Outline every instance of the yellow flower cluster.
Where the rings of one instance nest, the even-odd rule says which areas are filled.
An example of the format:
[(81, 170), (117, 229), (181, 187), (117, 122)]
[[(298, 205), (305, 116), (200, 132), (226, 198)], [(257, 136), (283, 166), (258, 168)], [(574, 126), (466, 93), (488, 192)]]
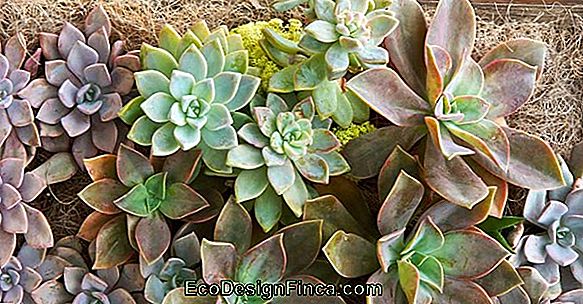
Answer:
[(262, 29), (269, 28), (273, 30), (285, 38), (298, 43), (303, 33), (303, 29), (301, 21), (294, 19), (290, 19), (287, 24), (282, 20), (277, 18), (266, 22), (265, 21), (253, 22), (240, 26), (232, 30), (232, 33), (241, 35), (244, 47), (249, 51), (250, 66), (257, 68), (261, 71), (262, 85), (262, 90), (267, 90), (271, 76), (281, 69), (277, 64), (269, 59), (266, 54), (260, 46), (259, 41), (264, 38), (262, 33)]
[(338, 127), (333, 129), (333, 133), (337, 136), (343, 147), (349, 142), (363, 135), (373, 132), (377, 128), (368, 121), (361, 124), (352, 124), (346, 128), (342, 128)]

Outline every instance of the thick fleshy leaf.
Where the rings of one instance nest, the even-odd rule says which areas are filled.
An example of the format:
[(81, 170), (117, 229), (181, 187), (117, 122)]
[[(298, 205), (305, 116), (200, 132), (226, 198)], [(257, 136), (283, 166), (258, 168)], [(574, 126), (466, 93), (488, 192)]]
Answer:
[(89, 130), (91, 126), (90, 117), (84, 114), (77, 109), (75, 109), (61, 119), (61, 124), (62, 126), (70, 137), (77, 137), (83, 134)]
[(163, 49), (154, 47), (148, 44), (144, 43), (141, 48), (140, 52), (142, 67), (145, 70), (156, 70), (162, 73), (167, 77), (171, 76), (173, 70), (178, 68), (178, 63), (174, 57), (167, 51)]
[(402, 128), (395, 126), (391, 126), (382, 128), (357, 138), (349, 142), (343, 149), (343, 153), (352, 168), (351, 175), (360, 179), (369, 178), (378, 174), (386, 159), (397, 145), (401, 146), (405, 150), (410, 149), (419, 139), (425, 135), (426, 131), (424, 127)]
[(28, 230), (25, 235), (25, 239), (28, 244), (32, 247), (37, 248), (48, 248), (54, 246), (54, 240), (51, 228), (44, 214), (40, 211), (25, 204), (23, 204), (25, 208), (28, 221)]
[(434, 294), (433, 303), (438, 304), (443, 304), (450, 303), (451, 299), (455, 299), (461, 303), (488, 304), (493, 303), (484, 289), (474, 282), (462, 280), (457, 280), (446, 277), (442, 294)]
[(295, 90), (312, 90), (316, 88), (319, 84), (327, 79), (327, 68), (326, 63), (324, 58), (324, 54), (319, 54), (311, 57), (307, 60), (303, 62), (298, 66), (297, 70), (294, 75), (294, 82)]
[[(351, 278), (356, 278), (370, 273), (379, 268), (376, 256), (376, 249), (374, 245), (365, 239), (355, 234), (346, 233), (340, 229), (331, 237), (323, 248), (324, 253), (336, 271), (344, 277)], [(358, 255), (359, 259), (353, 259)]]
[(93, 212), (85, 218), (78, 231), (77, 236), (82, 239), (88, 241), (92, 241), (96, 238), (101, 227), (111, 220), (114, 216), (105, 215), (101, 213), (97, 212)]
[(171, 233), (165, 219), (158, 213), (155, 213), (149, 217), (140, 219), (136, 228), (135, 235), (137, 243), (140, 253), (148, 264), (152, 264), (162, 257), (164, 253), (168, 250), (171, 240)]
[(286, 268), (285, 272), (287, 276), (301, 271), (309, 267), (315, 260), (319, 254), (322, 243), (322, 220), (313, 220), (309, 221), (305, 221), (290, 225), (277, 232), (283, 234), (283, 241), (287, 259)]
[(452, 70), (457, 71), (464, 57), (469, 55), (474, 46), (476, 35), (476, 17), (473, 9), (469, 1), (465, 0), (447, 0), (439, 2), (435, 15), (427, 33), (427, 44), (440, 46), (448, 52), (452, 59)]
[(518, 273), (514, 268), (508, 261), (504, 260), (491, 272), (486, 276), (482, 278), (475, 280), (479, 285), (487, 291), (488, 295), (492, 296), (496, 296), (504, 294), (508, 292), (518, 286), (524, 283), (522, 279)]
[[(476, 159), (479, 163), (495, 175), (504, 179), (511, 183), (525, 188), (537, 190), (543, 190), (557, 188), (564, 185), (564, 181), (559, 163), (557, 157), (547, 144), (538, 138), (517, 130), (504, 127), (503, 128), (510, 142), (510, 160), (507, 173), (502, 172), (493, 162), (478, 154)], [(535, 155), (531, 151), (538, 151)]]
[(8, 209), (3, 206), (0, 210), (0, 214), (2, 218), (2, 228), (5, 232), (10, 233), (19, 234), (26, 233), (29, 227), (27, 226), (29, 225), (26, 212), (23, 204), (17, 204)]
[[(480, 277), (488, 273), (498, 265), (509, 253), (493, 239), (486, 235), (480, 232), (471, 230), (460, 230), (445, 233), (445, 242), (443, 246), (432, 254), (435, 257), (442, 263), (446, 275), (462, 279), (468, 279)], [(469, 261), (465, 258), (469, 256), (475, 257)]]
[(461, 66), (446, 88), (446, 92), (455, 96), (471, 95), (475, 96), (479, 96), (483, 88), (484, 82), (484, 75), (482, 70), (478, 64), (469, 56), (467, 56), (462, 59)]
[(210, 147), (217, 150), (228, 150), (234, 148), (238, 143), (236, 130), (230, 125), (217, 130), (212, 131), (205, 129), (202, 130), (202, 136), (205, 143)]
[(171, 76), (170, 80), (169, 89), (171, 94), (176, 100), (180, 100), (183, 96), (188, 95), (192, 92), (193, 87), (196, 81), (194, 77), (190, 74), (179, 70), (173, 70)]
[(247, 170), (257, 169), (265, 164), (262, 155), (261, 150), (249, 145), (242, 144), (230, 150), (227, 155), (227, 160), (226, 165)]
[(329, 170), (328, 165), (325, 160), (321, 157), (315, 154), (308, 154), (304, 156), (293, 161), (299, 172), (307, 179), (313, 182), (327, 184), (329, 181)]
[(63, 284), (55, 280), (51, 280), (42, 284), (39, 288), (35, 290), (31, 293), (31, 297), (38, 303), (54, 304), (58, 304), (63, 303), (67, 301), (71, 301), (74, 297), (68, 293)]
[(113, 202), (124, 195), (129, 189), (116, 180), (108, 178), (103, 178), (85, 187), (78, 195), (85, 203), (95, 210), (101, 213), (110, 215), (119, 213), (120, 211), (114, 204)]
[(176, 128), (174, 124), (170, 122), (168, 122), (158, 129), (154, 133), (152, 137), (152, 154), (155, 156), (167, 156), (172, 154), (176, 152), (180, 149), (180, 144), (176, 138), (174, 132)]
[(237, 281), (243, 283), (253, 283), (260, 279), (263, 282), (272, 283), (277, 282), (283, 277), (287, 261), (282, 234), (277, 234), (262, 242), (247, 251), (241, 258), (236, 274)]
[(155, 70), (147, 70), (136, 72), (134, 75), (137, 88), (143, 98), (146, 99), (154, 94), (159, 92), (170, 93), (169, 88), (169, 78), (160, 72)]
[(488, 194), (488, 188), (483, 182), (460, 157), (456, 157), (448, 161), (434, 145), (427, 143), (426, 148), (424, 166), (427, 170), (425, 179), (427, 183), (432, 189), (451, 202), (465, 207), (470, 208), (485, 198)]
[[(449, 231), (459, 229), (465, 229), (478, 224), (484, 221), (488, 217), (497, 189), (493, 187), (489, 187), (489, 194), (485, 199), (474, 206), (470, 209), (445, 201), (441, 201), (431, 206), (421, 217), (422, 218), (430, 217), (439, 228), (444, 231)], [(453, 218), (457, 219), (454, 221), (450, 220)]]
[(204, 281), (210, 284), (218, 283), (223, 280), (234, 279), (234, 277), (237, 265), (237, 252), (234, 245), (230, 243), (217, 242), (213, 242), (206, 239), (203, 239), (201, 246), (202, 270)]
[(299, 218), (302, 214), (302, 211), (305, 203), (310, 197), (307, 187), (302, 178), (298, 172), (294, 171), (295, 176), (294, 178), (294, 182), (291, 187), (286, 190), (283, 194), (283, 198), (290, 209), (291, 209), (295, 216)]
[(190, 45), (182, 55), (179, 61), (179, 69), (186, 72), (194, 76), (197, 81), (201, 81), (203, 79), (207, 77), (208, 66), (206, 61), (203, 55), (198, 48), (194, 45)]
[(134, 122), (128, 134), (128, 138), (138, 144), (146, 146), (152, 145), (152, 139), (153, 135), (162, 125), (154, 122), (145, 115), (143, 115)]
[(262, 228), (264, 232), (267, 232), (277, 225), (282, 215), (283, 199), (269, 186), (259, 197), (257, 197), (253, 206), (254, 210), (255, 217), (257, 221)]
[(161, 92), (157, 92), (152, 95), (141, 104), (141, 108), (148, 117), (153, 121), (159, 123), (163, 123), (167, 122), (169, 118), (170, 108), (176, 101), (172, 96), (166, 93)]
[(397, 261), (401, 258), (401, 253), (405, 247), (404, 238), (405, 234), (405, 227), (385, 235), (378, 240), (376, 244), (377, 253), (377, 257), (379, 262), (381, 266), (381, 270), (385, 272), (390, 271), (391, 266), (395, 265)]
[(206, 44), (202, 47), (201, 51), (206, 60), (208, 68), (207, 77), (213, 77), (224, 70), (225, 61), (224, 50), (220, 43), (218, 39), (216, 39)]
[(348, 233), (355, 233), (361, 235), (366, 235), (358, 222), (336, 197), (330, 195), (326, 195), (315, 199), (306, 201), (303, 218), (305, 220), (311, 220), (320, 219), (324, 220), (323, 225), (323, 239), (328, 239), (338, 230), (342, 230)]
[(195, 174), (195, 171), (200, 162), (202, 154), (201, 150), (191, 150), (187, 151), (180, 151), (165, 159), (162, 171), (168, 173), (167, 180), (171, 183), (179, 182), (184, 183), (188, 183), (192, 179)]
[(544, 63), (547, 50), (546, 44), (541, 41), (539, 41), (526, 38), (517, 38), (519, 39), (510, 40), (500, 44), (491, 50), (485, 55), (482, 58), (479, 62), (480, 66), (484, 67), (489, 64), (498, 59), (514, 59), (522, 61), (529, 65), (537, 67), (537, 80), (541, 75), (544, 67)]
[(218, 241), (228, 242), (234, 244), (238, 252), (241, 253), (245, 252), (249, 247), (251, 243), (252, 221), (250, 215), (242, 205), (231, 200), (226, 203), (217, 220), (217, 224), (215, 226), (214, 235), (214, 239)]
[(93, 269), (107, 269), (124, 263), (132, 257), (134, 252), (132, 247), (129, 242), (126, 222), (126, 218), (123, 214), (112, 219), (101, 228), (96, 239), (96, 255)]
[(267, 168), (267, 176), (270, 184), (278, 195), (281, 195), (287, 191), (294, 184), (296, 176), (295, 169), (292, 163), (289, 159), (285, 159), (282, 165), (272, 165)]
[(401, 254), (409, 253), (415, 251), (426, 255), (431, 254), (443, 247), (444, 241), (444, 237), (442, 231), (434, 223), (431, 218), (427, 218), (420, 222), (414, 234), (411, 239), (403, 250)]
[(255, 198), (262, 194), (268, 186), (269, 182), (267, 176), (267, 167), (263, 166), (256, 169), (249, 170), (245, 170), (240, 173), (235, 182), (235, 194), (238, 202), (244, 202)]
[(401, 79), (396, 72), (387, 68), (374, 68), (359, 74), (353, 78), (346, 84), (347, 88), (367, 103), (370, 107), (393, 123), (402, 127), (419, 125), (423, 123), (423, 119), (430, 111), (429, 104), (409, 88)]
[(4, 230), (0, 230), (0, 242), (3, 246), (0, 250), (0, 262), (3, 265), (7, 263), (12, 255), (16, 247), (16, 235), (12, 233), (5, 232)]
[(403, 171), (415, 178), (419, 178), (419, 172), (417, 160), (399, 146), (396, 146), (395, 148), (387, 158), (380, 170), (378, 178), (378, 191), (380, 199), (385, 199), (393, 187), (398, 177), (401, 173)]
[(426, 125), (432, 141), (428, 141), (427, 144), (428, 145), (434, 144), (440, 151), (446, 159), (446, 161), (451, 161), (453, 158), (475, 154), (472, 150), (456, 143), (445, 125), (435, 118), (430, 116), (426, 116), (425, 121)]
[(526, 103), (534, 91), (536, 79), (537, 68), (526, 64), (521, 61), (513, 59), (500, 59), (492, 62), (484, 67), (485, 84), (481, 96), (493, 105), (488, 114), (488, 116), (493, 118), (504, 117), (513, 113), (519, 109), (525, 103)]
[(404, 171), (401, 171), (394, 185), (384, 201), (384, 202), (379, 211), (377, 222), (378, 228), (382, 235), (388, 234), (396, 230), (404, 228), (412, 217), (415, 211), (419, 205), (424, 195), (424, 188), (422, 184), (414, 178), (409, 175)]
[(116, 165), (118, 175), (121, 182), (128, 187), (132, 187), (138, 184), (144, 183), (147, 178), (154, 174), (154, 169), (147, 158), (137, 151), (121, 143), (118, 153)]
[(181, 219), (193, 214), (205, 208), (209, 207), (209, 205), (205, 198), (186, 184), (176, 183), (170, 186), (167, 190), (166, 197), (160, 206), (160, 211), (166, 216), (171, 219)]

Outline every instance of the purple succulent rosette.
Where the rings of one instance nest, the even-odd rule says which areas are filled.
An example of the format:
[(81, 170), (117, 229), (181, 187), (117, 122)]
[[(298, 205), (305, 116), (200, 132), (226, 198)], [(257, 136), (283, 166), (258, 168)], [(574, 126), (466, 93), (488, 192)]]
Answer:
[(5, 43), (3, 50), (0, 54), (0, 159), (12, 157), (19, 158), (30, 161), (34, 155), (36, 147), (40, 146), (40, 137), (39, 132), (34, 122), (34, 116), (30, 102), (25, 98), (20, 98), (19, 93), (28, 83), (31, 77), (35, 75), (38, 68), (37, 64), (40, 56), (40, 49), (30, 58), (26, 59), (26, 52), (24, 37), (20, 34), (16, 34)]
[(69, 23), (65, 24), (59, 35), (43, 33), (39, 36), (45, 63), (46, 78), (34, 80), (20, 94), (29, 100), (35, 108), (39, 108), (36, 118), (40, 123), (42, 147), (51, 152), (72, 151), (78, 164), (82, 167), (82, 159), (95, 156), (101, 151), (112, 153), (119, 142), (122, 124), (118, 124), (115, 120), (126, 96), (131, 92), (134, 82), (132, 73), (140, 68), (139, 58), (132, 52), (124, 54), (122, 40), (110, 44), (111, 31), (112, 27), (108, 16), (102, 7), (98, 6), (89, 13), (85, 21), (85, 31), (83, 32)]

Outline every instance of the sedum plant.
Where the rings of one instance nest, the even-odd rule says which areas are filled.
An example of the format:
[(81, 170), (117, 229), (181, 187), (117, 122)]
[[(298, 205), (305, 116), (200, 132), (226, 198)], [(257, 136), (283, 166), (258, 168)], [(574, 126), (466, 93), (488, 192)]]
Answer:
[[(32, 292), (32, 298), (37, 304), (44, 303), (60, 304), (73, 303), (88, 304), (92, 303), (115, 304), (132, 304), (141, 303), (141, 292), (144, 286), (144, 281), (139, 272), (139, 265), (130, 263), (120, 267), (99, 270), (92, 272), (88, 269), (82, 250), (83, 246), (78, 238), (72, 237), (67, 237), (58, 241), (55, 247), (50, 251), (46, 261), (38, 267), (45, 277), (45, 282), (38, 288)], [(90, 257), (94, 258), (91, 248), (95, 244), (91, 244), (89, 253)]]
[(577, 148), (573, 150), (571, 165), (575, 173), (571, 172), (567, 164), (561, 159), (564, 179), (568, 182), (565, 187), (547, 191), (539, 191), (531, 190), (528, 194), (524, 208), (524, 218), (530, 223), (545, 232), (523, 236), (517, 247), (517, 253), (511, 261), (517, 266), (528, 265), (534, 268), (552, 285), (562, 281), (560, 267), (568, 267), (573, 277), (579, 284), (583, 284), (583, 232), (581, 228), (583, 224), (583, 211), (580, 206), (583, 199), (583, 190), (580, 185), (581, 181), (580, 171), (581, 165), (577, 160), (582, 151)]
[(93, 269), (106, 269), (123, 264), (133, 257), (136, 250), (147, 265), (151, 265), (160, 259), (169, 248), (171, 241), (171, 234), (167, 219), (174, 220), (204, 221), (214, 216), (209, 203), (213, 197), (209, 201), (190, 186), (198, 171), (197, 167), (201, 156), (200, 151), (194, 150), (177, 153), (165, 159), (148, 158), (123, 143), (118, 150), (117, 155), (102, 155), (85, 161), (86, 168), (94, 182), (79, 193), (79, 197), (89, 206), (95, 210), (85, 221), (79, 231), (79, 236), (88, 241), (96, 240), (96, 255)]
[(40, 136), (37, 127), (34, 123), (34, 115), (30, 102), (19, 95), (20, 91), (27, 85), (31, 77), (37, 76), (36, 75), (40, 58), (40, 50), (34, 53), (31, 58), (26, 59), (26, 43), (22, 34), (19, 33), (7, 40), (2, 51), (2, 47), (0, 45), (0, 159), (5, 158), (20, 158), (30, 162), (34, 156), (36, 148), (40, 146)]
[(66, 154), (56, 154), (38, 167), (34, 171), (25, 172), (26, 160), (19, 158), (10, 158), (0, 159), (0, 265), (3, 265), (10, 260), (17, 244), (17, 235), (23, 235), (29, 246), (36, 248), (47, 248), (53, 246), (53, 234), (46, 218), (41, 211), (29, 205), (48, 185), (67, 180), (76, 173), (76, 166), (71, 156)]
[[(368, 283), (382, 283), (384, 291), (382, 296), (368, 298), (368, 303), (446, 303), (452, 298), (464, 303), (491, 303), (490, 298), (507, 292), (522, 283), (514, 269), (505, 259), (510, 253), (496, 241), (474, 226), (486, 219), (493, 204), (495, 189), (491, 187), (489, 196), (470, 210), (450, 203), (444, 200), (435, 203), (422, 214), (411, 232), (406, 229), (426, 194), (423, 185), (405, 171), (405, 157), (414, 158), (401, 150), (400, 154), (385, 172), (389, 183), (379, 183), (381, 197), (385, 197), (376, 221), (381, 237), (377, 238), (378, 233), (370, 233), (335, 197), (328, 195), (307, 202), (304, 219), (324, 216), (328, 223), (324, 228), (325, 237), (330, 236), (323, 249), (325, 255), (337, 272), (346, 278), (355, 278), (370, 274)], [(408, 168), (413, 173), (414, 168)]]
[(315, 114), (313, 100), (309, 98), (299, 102), (291, 109), (282, 98), (274, 94), (269, 94), (264, 105), (252, 108), (255, 121), (243, 125), (238, 132), (239, 136), (244, 142), (227, 153), (227, 165), (242, 169), (235, 182), (235, 193), (237, 201), (241, 203), (255, 199), (255, 215), (264, 231), (269, 231), (276, 225), (282, 215), (282, 206), (284, 201), (297, 217), (301, 216), (304, 203), (310, 196), (304, 178), (311, 182), (327, 184), (331, 176), (340, 175), (350, 170), (348, 164), (337, 151), (340, 147), (340, 143), (336, 137), (329, 129), (330, 121), (321, 121)]
[(204, 21), (199, 21), (182, 37), (168, 24), (161, 30), (159, 48), (144, 43), (140, 53), (143, 71), (135, 73), (136, 84), (141, 95), (125, 106), (120, 115), (126, 123), (133, 124), (128, 136), (133, 141), (141, 145), (152, 146), (153, 156), (167, 156), (179, 150), (187, 151), (197, 147), (203, 150), (203, 159), (209, 168), (220, 173), (231, 173), (232, 169), (225, 166), (224, 162), (227, 151), (238, 144), (236, 132), (233, 126), (235, 113), (249, 103), (259, 87), (260, 79), (246, 74), (248, 67), (248, 52), (243, 48), (241, 37), (236, 34), (229, 34), (227, 27), (219, 27), (211, 33)]
[(114, 151), (123, 131), (115, 121), (125, 98), (130, 92), (133, 86), (132, 72), (139, 68), (139, 58), (132, 53), (124, 54), (122, 41), (116, 41), (110, 45), (111, 23), (107, 14), (101, 6), (97, 6), (86, 16), (84, 32), (66, 22), (59, 35), (43, 33), (39, 36), (45, 62), (45, 78), (36, 79), (21, 91), (20, 95), (30, 101), (35, 108), (39, 108), (36, 118), (40, 123), (40, 130), (43, 148), (51, 152), (72, 151), (78, 164), (82, 167), (83, 159), (95, 156), (101, 151), (110, 153)]
[(167, 303), (172, 301), (170, 297), (167, 297), (172, 291), (184, 287), (185, 280), (195, 280), (199, 278), (199, 271), (198, 267), (201, 261), (200, 256), (200, 242), (192, 224), (185, 224), (177, 233), (174, 238), (171, 247), (171, 252), (170, 256), (167, 260), (161, 259), (152, 265), (141, 264), (141, 275), (147, 279), (145, 286), (144, 293), (145, 298), (149, 303), (158, 304)]
[(477, 62), (470, 57), (476, 35), (474, 10), (468, 0), (440, 0), (434, 20), (427, 29), (422, 9), (415, 0), (397, 0), (392, 7), (402, 25), (387, 38), (386, 46), (392, 55), (394, 70), (386, 67), (371, 69), (357, 75), (346, 84), (347, 89), (362, 99), (374, 110), (394, 124), (353, 141), (344, 150), (352, 166), (357, 169), (352, 174), (363, 179), (376, 175), (386, 156), (397, 144), (409, 150), (423, 139), (418, 147), (425, 174), (424, 180), (432, 190), (453, 203), (470, 208), (488, 196), (488, 186), (498, 186), (497, 211), (492, 214), (500, 217), (505, 203), (507, 183), (537, 190), (557, 188), (564, 185), (557, 157), (546, 143), (538, 138), (506, 126), (504, 118), (513, 113), (530, 98), (543, 67), (546, 48), (541, 42), (523, 39), (509, 41), (493, 49)]

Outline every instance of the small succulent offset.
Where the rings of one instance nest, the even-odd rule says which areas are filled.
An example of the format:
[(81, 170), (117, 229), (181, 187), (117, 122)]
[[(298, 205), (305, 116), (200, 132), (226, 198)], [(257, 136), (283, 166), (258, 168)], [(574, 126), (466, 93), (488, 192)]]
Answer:
[[(119, 268), (115, 267), (107, 269), (98, 270), (94, 273), (90, 272), (83, 257), (82, 246), (78, 238), (72, 237), (67, 237), (58, 241), (54, 249), (50, 251), (45, 264), (41, 264), (39, 268), (46, 280), (40, 287), (32, 292), (32, 297), (37, 304), (43, 303), (64, 304), (68, 303), (91, 304), (95, 303), (110, 304), (136, 304), (141, 297), (141, 293), (144, 287), (144, 279), (140, 276), (138, 264), (127, 264)], [(93, 259), (92, 251), (88, 252)]]
[(340, 175), (351, 169), (338, 151), (340, 143), (334, 134), (329, 130), (330, 120), (321, 121), (316, 115), (312, 98), (298, 102), (291, 110), (282, 98), (274, 94), (268, 94), (265, 106), (255, 106), (252, 111), (255, 121), (242, 126), (237, 133), (244, 142), (227, 153), (227, 165), (242, 169), (235, 182), (235, 192), (238, 203), (255, 199), (255, 214), (264, 231), (268, 231), (276, 225), (281, 215), (282, 202), (284, 201), (296, 216), (301, 216), (304, 203), (310, 197), (303, 177), (311, 182), (327, 184), (330, 177)]
[(365, 231), (337, 199), (331, 196), (326, 196), (307, 202), (306, 209), (307, 218), (334, 210), (333, 214), (325, 215), (335, 220), (327, 230), (333, 234), (323, 248), (324, 253), (338, 273), (345, 277), (354, 278), (373, 273), (369, 279), (369, 283), (381, 283), (386, 288), (381, 297), (369, 297), (369, 303), (445, 303), (452, 297), (463, 303), (491, 303), (489, 298), (505, 293), (522, 283), (511, 265), (504, 260), (510, 253), (493, 239), (474, 226), (487, 218), (493, 202), (495, 188), (490, 189), (490, 195), (471, 210), (443, 201), (433, 204), (420, 218), (413, 233), (406, 233), (406, 227), (424, 198), (424, 187), (417, 179), (403, 171), (404, 157), (414, 158), (401, 150), (394, 153), (402, 153), (401, 157), (395, 157), (386, 173), (394, 183), (380, 184), (381, 193), (387, 194), (378, 215), (377, 223), (381, 238), (374, 243), (375, 236)]
[(86, 16), (84, 33), (69, 23), (65, 23), (59, 35), (43, 33), (39, 36), (45, 62), (46, 78), (35, 79), (21, 92), (21, 96), (30, 101), (35, 108), (40, 108), (36, 116), (40, 124), (41, 139), (43, 148), (51, 152), (72, 151), (81, 168), (83, 159), (97, 155), (100, 151), (113, 152), (121, 136), (122, 131), (115, 121), (126, 95), (130, 93), (133, 86), (133, 71), (139, 69), (139, 58), (132, 53), (124, 54), (122, 41), (117, 41), (110, 45), (111, 24), (108, 15), (101, 6), (97, 6)]
[(196, 269), (201, 262), (200, 255), (200, 242), (191, 224), (185, 224), (177, 233), (171, 246), (171, 257), (166, 260), (161, 259), (152, 265), (141, 265), (141, 276), (147, 278), (144, 291), (145, 298), (149, 303), (158, 304), (172, 302), (165, 297), (174, 290), (183, 287), (186, 280), (195, 280), (199, 278)]
[(133, 125), (128, 136), (133, 141), (141, 145), (152, 146), (153, 156), (167, 156), (179, 150), (187, 151), (197, 147), (203, 150), (203, 159), (211, 169), (223, 173), (232, 173), (231, 169), (223, 165), (227, 151), (238, 144), (236, 132), (232, 125), (234, 121), (232, 113), (246, 106), (254, 96), (260, 84), (260, 78), (246, 74), (248, 67), (248, 51), (243, 48), (241, 36), (230, 33), (226, 27), (219, 27), (211, 33), (204, 21), (199, 21), (182, 37), (168, 24), (161, 30), (159, 48), (144, 43), (140, 52), (143, 71), (135, 73), (136, 83), (141, 96), (131, 101), (122, 111), (120, 115), (125, 122)]
[(23, 234), (29, 246), (37, 248), (47, 248), (53, 246), (53, 235), (48, 222), (43, 213), (27, 204), (31, 202), (50, 184), (61, 182), (68, 179), (76, 173), (76, 166), (71, 156), (66, 154), (57, 154), (31, 172), (25, 172), (26, 160), (19, 158), (0, 159), (0, 265), (5, 264), (13, 254), (17, 243), (17, 234)]
[[(575, 176), (571, 173), (568, 165), (562, 160), (563, 176), (567, 182), (567, 186), (553, 190), (545, 191), (530, 191), (526, 199), (524, 210), (524, 217), (527, 221), (544, 230), (544, 233), (526, 235), (521, 239), (517, 248), (517, 253), (511, 261), (517, 266), (528, 265), (538, 270), (543, 277), (552, 285), (562, 281), (560, 267), (569, 267), (574, 279), (583, 285), (583, 190), (580, 185), (582, 176)], [(580, 164), (573, 163), (572, 167), (580, 170)], [(578, 152), (574, 149), (573, 153)]]
[[(94, 182), (80, 192), (79, 197), (88, 205), (96, 211), (85, 220), (78, 235), (89, 241), (96, 240), (96, 255), (94, 269), (105, 269), (121, 265), (130, 259), (136, 250), (149, 266), (159, 260), (169, 248), (171, 240), (171, 233), (166, 219), (179, 220), (188, 218), (193, 221), (201, 221), (213, 216), (206, 212), (200, 212), (210, 208), (209, 202), (189, 185), (197, 175), (201, 151), (193, 150), (177, 153), (165, 159), (149, 158), (121, 143), (117, 155), (104, 155), (85, 160), (86, 169)], [(194, 219), (195, 213), (198, 218)]]
[(40, 146), (40, 137), (39, 132), (34, 122), (34, 116), (30, 101), (23, 99), (17, 94), (28, 84), (31, 76), (36, 76), (40, 54), (40, 50), (36, 52), (33, 56), (25, 61), (27, 52), (23, 35), (18, 33), (7, 41), (4, 45), (3, 53), (0, 45), (0, 159), (5, 158), (23, 158), (27, 163), (32, 160), (35, 153), (35, 149)]
[(564, 185), (557, 157), (548, 145), (538, 138), (505, 126), (504, 118), (514, 112), (529, 99), (533, 92), (535, 83), (542, 71), (546, 49), (543, 43), (526, 39), (513, 40), (500, 45), (488, 53), (477, 63), (470, 57), (476, 36), (475, 14), (468, 0), (441, 0), (433, 21), (427, 29), (420, 4), (412, 0), (395, 0), (393, 9), (402, 25), (386, 39), (386, 46), (392, 55), (392, 62), (397, 71), (387, 68), (371, 69), (357, 75), (346, 84), (348, 90), (363, 99), (369, 106), (394, 124), (356, 140), (346, 147), (345, 154), (353, 167), (360, 169), (353, 172), (357, 177), (368, 177), (376, 175), (386, 156), (397, 143), (409, 150), (424, 137), (425, 147), (422, 162), (426, 172), (424, 180), (435, 192), (453, 203), (470, 208), (488, 196), (488, 186), (496, 186), (500, 189), (496, 216), (500, 217), (505, 203), (507, 182), (529, 189), (542, 190), (556, 188)]

